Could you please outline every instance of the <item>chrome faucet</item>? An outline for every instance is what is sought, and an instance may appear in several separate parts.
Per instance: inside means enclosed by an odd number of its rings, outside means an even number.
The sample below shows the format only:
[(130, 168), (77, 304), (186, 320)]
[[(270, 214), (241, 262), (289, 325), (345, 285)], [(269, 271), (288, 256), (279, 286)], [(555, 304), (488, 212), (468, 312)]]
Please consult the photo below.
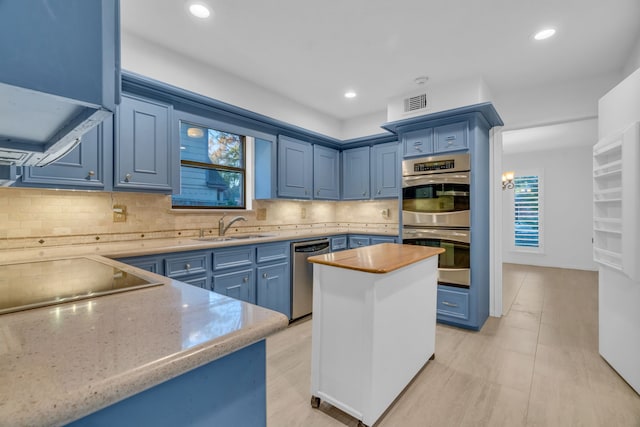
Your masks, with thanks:
[(237, 216), (231, 219), (229, 223), (225, 226), (224, 221), (224, 217), (225, 219), (226, 215), (222, 215), (224, 216), (219, 220), (219, 236), (224, 236), (226, 232), (232, 224), (233, 224), (238, 221), (247, 221), (247, 219), (243, 216)]

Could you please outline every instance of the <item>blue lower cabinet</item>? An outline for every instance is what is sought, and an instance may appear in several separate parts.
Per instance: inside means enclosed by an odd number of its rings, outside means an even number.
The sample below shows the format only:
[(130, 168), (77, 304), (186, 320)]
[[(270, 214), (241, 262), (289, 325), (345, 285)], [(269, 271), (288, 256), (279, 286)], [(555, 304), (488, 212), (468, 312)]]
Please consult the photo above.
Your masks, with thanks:
[(212, 291), (237, 299), (254, 304), (256, 303), (255, 286), (255, 268), (251, 268), (227, 273), (217, 274), (213, 276)]
[(350, 235), (348, 238), (348, 245), (349, 249), (351, 249), (361, 247), (368, 246), (372, 243), (369, 236), (354, 235)]
[(374, 245), (382, 243), (396, 243), (396, 239), (395, 237), (385, 236), (371, 236), (370, 239), (370, 245)]
[(160, 256), (141, 256), (139, 257), (134, 257), (117, 259), (117, 261), (157, 274), (164, 275), (163, 262), (163, 258)]
[(446, 288), (439, 285), (437, 295), (437, 316), (438, 320), (451, 321), (453, 322), (469, 320), (469, 291), (462, 288)]
[(181, 278), (180, 281), (195, 286), (205, 289), (210, 290), (211, 287), (210, 282), (208, 276), (195, 276), (197, 277), (193, 277)]
[(331, 237), (331, 251), (334, 252), (344, 250), (348, 248), (347, 241), (347, 236), (345, 235), (341, 235), (339, 236), (335, 236)]
[(195, 427), (214, 426), (234, 426), (243, 427), (266, 426), (266, 350), (265, 339), (256, 343), (148, 389), (69, 424), (73, 427), (110, 427), (114, 426), (127, 427), (149, 426), (160, 427), (189, 426)]
[(290, 272), (290, 265), (288, 261), (276, 264), (263, 266), (257, 268), (257, 305), (281, 312), (291, 319), (291, 295)]

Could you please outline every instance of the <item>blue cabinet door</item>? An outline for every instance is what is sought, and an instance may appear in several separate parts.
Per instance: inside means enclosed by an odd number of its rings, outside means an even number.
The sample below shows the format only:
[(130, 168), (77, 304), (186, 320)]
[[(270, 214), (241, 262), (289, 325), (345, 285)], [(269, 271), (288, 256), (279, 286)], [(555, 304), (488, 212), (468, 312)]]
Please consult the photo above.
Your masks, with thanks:
[(25, 167), (21, 181), (15, 186), (67, 188), (106, 190), (111, 189), (110, 180), (112, 171), (111, 164), (111, 155), (113, 144), (113, 119), (109, 118), (83, 135), (80, 144), (63, 157), (51, 164), (43, 167)]
[(398, 145), (395, 141), (390, 143), (380, 144), (372, 147), (372, 172), (371, 177), (373, 198), (397, 198), (399, 194), (400, 170), (401, 164), (398, 151)]
[(339, 166), (339, 152), (334, 149), (317, 145), (313, 145), (313, 186), (314, 190), (313, 199), (322, 199), (339, 200), (339, 179), (340, 175)]
[(254, 304), (256, 303), (255, 288), (255, 268), (251, 268), (220, 274), (213, 275), (213, 283), (212, 287), (215, 292), (240, 300)]
[(281, 312), (291, 319), (291, 301), (290, 268), (289, 261), (281, 263), (258, 267), (257, 270), (257, 305)]
[(468, 147), (468, 122), (466, 121), (440, 126), (434, 128), (434, 152), (438, 153), (459, 150), (466, 150)]
[(403, 148), (405, 157), (416, 156), (421, 156), (429, 154), (433, 152), (433, 129), (429, 128), (427, 129), (421, 129), (404, 133), (402, 137)]
[(176, 168), (179, 164), (172, 164), (178, 156), (173, 152), (174, 146), (171, 142), (171, 125), (172, 107), (166, 104), (124, 93), (116, 117), (114, 147), (115, 151), (114, 162), (114, 188), (119, 189), (131, 189), (168, 192), (172, 190), (171, 174), (172, 168)]
[(297, 140), (283, 136), (279, 136), (278, 147), (278, 190), (277, 192), (279, 197), (289, 197), (303, 199), (312, 199), (313, 174), (313, 156), (312, 145), (306, 142)]
[(343, 200), (357, 200), (370, 198), (370, 147), (361, 147), (343, 151)]

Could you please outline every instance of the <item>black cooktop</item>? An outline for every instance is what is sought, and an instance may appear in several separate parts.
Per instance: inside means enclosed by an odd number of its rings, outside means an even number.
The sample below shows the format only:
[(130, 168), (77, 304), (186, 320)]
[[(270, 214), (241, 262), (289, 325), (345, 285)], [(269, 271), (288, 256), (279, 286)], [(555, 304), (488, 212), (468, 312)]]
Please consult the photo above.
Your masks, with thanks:
[(79, 257), (44, 261), (24, 262), (0, 265), (0, 314), (91, 298), (109, 294), (160, 285), (160, 282), (151, 281), (132, 273), (90, 258)]

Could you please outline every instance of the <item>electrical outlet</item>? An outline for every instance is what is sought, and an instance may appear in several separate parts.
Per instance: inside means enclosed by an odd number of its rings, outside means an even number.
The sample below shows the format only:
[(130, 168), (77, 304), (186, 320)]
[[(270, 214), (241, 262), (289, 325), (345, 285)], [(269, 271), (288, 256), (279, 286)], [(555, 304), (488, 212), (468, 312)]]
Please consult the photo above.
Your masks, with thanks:
[(256, 214), (256, 219), (259, 220), (266, 220), (267, 218), (267, 209), (265, 208), (258, 208)]
[(113, 222), (126, 222), (127, 213), (127, 209), (125, 205), (113, 205)]

